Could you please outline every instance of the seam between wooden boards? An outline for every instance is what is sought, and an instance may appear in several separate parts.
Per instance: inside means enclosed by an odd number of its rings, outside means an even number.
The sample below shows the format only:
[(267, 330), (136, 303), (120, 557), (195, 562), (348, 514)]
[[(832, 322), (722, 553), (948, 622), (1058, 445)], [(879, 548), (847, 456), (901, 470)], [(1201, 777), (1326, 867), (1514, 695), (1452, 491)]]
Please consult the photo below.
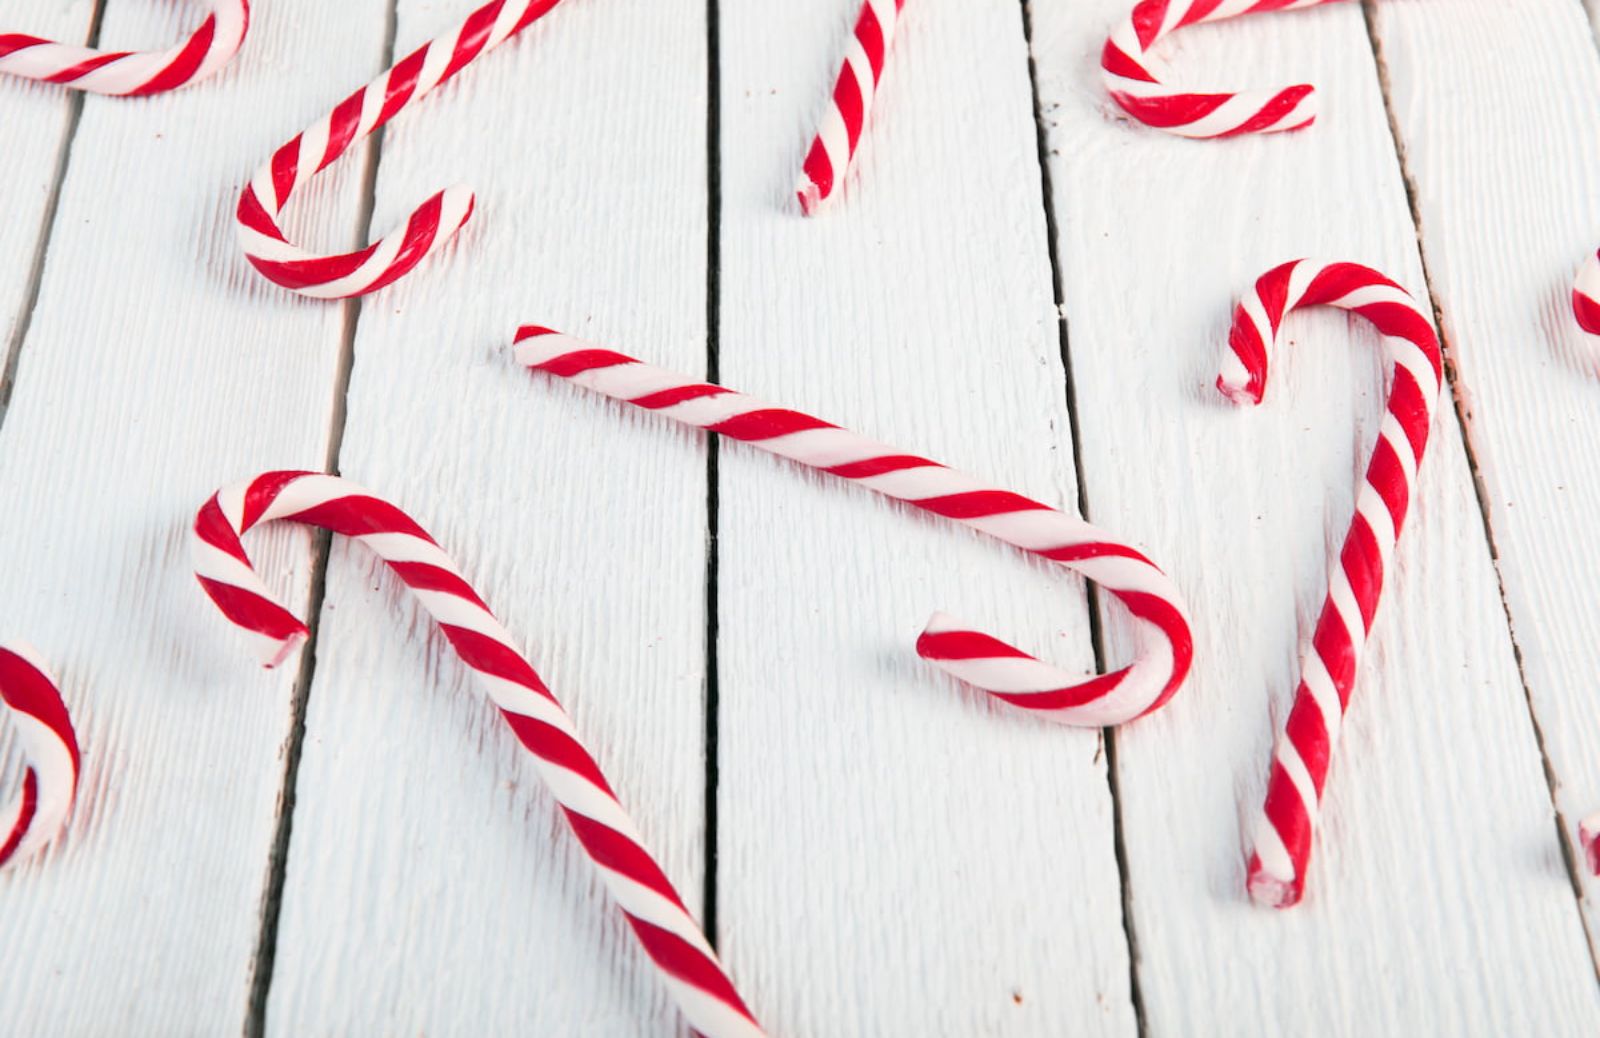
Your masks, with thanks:
[[(26, 277), (18, 323), (0, 359), (0, 428), (4, 423), (12, 395), (23, 348), (39, 298), (46, 255), (54, 232), (61, 190), (70, 161), (72, 148), (80, 125), (86, 99), (85, 92), (68, 88), (66, 92), (66, 124), (42, 215), (34, 252)], [(96, 0), (85, 45), (93, 48), (98, 42), (106, 0)]]
[[(279, 811), (264, 883), (256, 949), (252, 959), (243, 1032), (246, 1038), (261, 1038), (265, 1034), (267, 1007), (272, 982), (295, 805), (298, 772), (303, 750), (310, 692), (314, 679), (333, 534), (319, 529), (312, 545), (307, 617), (308, 636), (303, 646), (292, 697), (290, 733), (284, 749), (284, 769), (280, 787)], [(361, 309), (361, 296), (342, 300), (342, 328), (329, 417), (329, 426), (323, 471), (339, 476), (339, 458), (347, 417), (347, 398), (354, 361), (354, 347)], [(376, 130), (363, 148), (362, 185), (354, 245), (360, 249), (370, 235), (375, 205), (377, 175), (386, 128)], [(393, 65), (396, 45), (398, 0), (389, 0), (385, 23), (382, 68)]]
[[(718, 594), (719, 436), (707, 436), (705, 608), (704, 776), (705, 784), (704, 803), (705, 835), (702, 912), (703, 934), (714, 949), (717, 944), (718, 791), (719, 773)], [(720, 133), (720, 15), (718, 0), (707, 0), (707, 261), (706, 284), (706, 380), (720, 382), (720, 260), (721, 164)]]
[[(1034, 56), (1031, 0), (1019, 0), (1035, 128), (1043, 213), (1061, 360), (1064, 374), (1063, 390), (1071, 439), (1079, 515), (1087, 521), (1090, 513), (1082, 456), (1076, 390), (1070, 353), (1070, 339), (1058, 249), (1058, 230), (1053, 203), (1052, 176), (1049, 165), (1049, 146)], [(1115, 728), (1108, 725), (1099, 732), (1105, 753), (1106, 775), (1112, 805), (1113, 845), (1121, 898), (1121, 917), (1128, 958), (1129, 992), (1137, 1032), (1142, 1038), (1149, 1033), (1140, 985), (1138, 945), (1131, 904), (1132, 898), (1122, 815)], [(1101, 602), (1096, 584), (1086, 583), (1087, 609), (1094, 664), (1097, 674), (1106, 670)]]
[(1423, 232), (1417, 186), (1408, 161), (1405, 145), (1394, 109), (1391, 80), (1376, 22), (1375, 0), (1362, 0), (1363, 18), (1375, 65), (1388, 124), (1401, 174), (1423, 274), (1426, 301), (1439, 335), (1443, 357), (1443, 373), (1451, 391), (1451, 398), (1479, 512), (1485, 543), (1496, 578), (1497, 590), (1530, 723), (1538, 750), (1556, 827), (1558, 842), (1574, 899), (1573, 904), (1586, 938), (1596, 979), (1600, 982), (1600, 964), (1595, 941), (1582, 908), (1583, 894), (1576, 850), (1570, 839), (1570, 829), (1560, 809), (1556, 794), (1557, 782), (1527, 676), (1524, 658), (1509, 601), (1489, 504), (1488, 491), (1473, 442), (1470, 410), (1457, 379), (1454, 350), (1436, 295)]

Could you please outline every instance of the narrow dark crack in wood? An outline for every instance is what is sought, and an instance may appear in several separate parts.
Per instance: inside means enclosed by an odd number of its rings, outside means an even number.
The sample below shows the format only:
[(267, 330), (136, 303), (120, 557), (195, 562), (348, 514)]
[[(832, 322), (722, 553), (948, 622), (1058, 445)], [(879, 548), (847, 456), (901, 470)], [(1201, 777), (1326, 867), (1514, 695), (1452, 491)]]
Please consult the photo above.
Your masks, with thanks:
[(1497, 590), (1530, 723), (1538, 749), (1557, 832), (1557, 838), (1574, 899), (1574, 906), (1585, 934), (1597, 980), (1600, 984), (1600, 952), (1582, 907), (1583, 893), (1578, 851), (1572, 840), (1572, 831), (1560, 809), (1557, 796), (1558, 782), (1537, 712), (1507, 592), (1506, 580), (1495, 535), (1488, 488), (1473, 444), (1470, 406), (1457, 374), (1454, 347), (1436, 294), (1424, 234), (1418, 191), (1394, 107), (1391, 79), (1378, 30), (1376, 0), (1362, 0), (1364, 21), (1375, 64), (1388, 123), (1402, 177), (1422, 269), (1428, 304), (1440, 337), (1446, 382), (1449, 386), (1462, 445), (1469, 469), (1484, 539), (1496, 577)]

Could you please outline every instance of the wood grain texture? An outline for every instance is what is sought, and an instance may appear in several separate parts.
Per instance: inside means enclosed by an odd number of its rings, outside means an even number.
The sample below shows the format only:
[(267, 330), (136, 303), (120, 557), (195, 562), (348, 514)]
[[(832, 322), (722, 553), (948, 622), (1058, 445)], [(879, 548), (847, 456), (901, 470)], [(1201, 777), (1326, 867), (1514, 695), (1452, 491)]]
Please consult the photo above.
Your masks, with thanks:
[[(1594, 607), (1600, 572), (1593, 517), (1600, 509), (1600, 459), (1592, 448), (1600, 437), (1600, 351), (1573, 321), (1569, 300), (1572, 275), (1600, 242), (1600, 202), (1594, 189), (1600, 169), (1600, 58), (1580, 7), (1560, 0), (1530, 0), (1510, 5), (1470, 0), (1464, 7), (1431, 2), (1381, 4), (1374, 26), (1387, 64), (1395, 116), (1420, 212), (1424, 251), (1442, 314), (1473, 453), (1478, 464), (1524, 673), (1556, 784), (1556, 801), (1569, 841), (1578, 819), (1600, 807), (1600, 729), (1596, 726), (1593, 688), (1600, 671), (1600, 616)], [(1591, 936), (1600, 926), (1595, 880), (1588, 877), (1584, 905)]]
[[(734, 444), (723, 447), (719, 483), (719, 921), (724, 954), (773, 1034), (1131, 1034), (1134, 1028), (1105, 765), (1097, 732), (1059, 728), (990, 704), (915, 657), (913, 640), (932, 609), (945, 607), (1067, 667), (1093, 668), (1083, 583), (983, 538)], [(721, 380), (1074, 510), (1076, 491), (1020, 9), (1008, 0), (921, 0), (907, 5), (862, 145), (840, 199), (823, 218), (803, 220), (791, 191), (857, 9), (853, 5), (773, 3), (722, 4)]]
[[(1207, 143), (1179, 140), (1128, 123), (1102, 94), (1093, 57), (1126, 3), (1031, 4), (1049, 148), (1090, 517), (1149, 543), (1197, 604), (1197, 675), (1167, 710), (1118, 734), (1118, 768), (1144, 1011), (1152, 1034), (1210, 1031), (1259, 1034), (1593, 1033), (1600, 1019), (1591, 964), (1551, 818), (1551, 806), (1457, 426), (1447, 407), (1438, 422), (1330, 780), (1305, 904), (1282, 914), (1248, 906), (1242, 884), (1250, 825), (1262, 797), (1271, 745), (1298, 676), (1297, 641), (1321, 607), (1328, 552), (1342, 540), (1384, 402), (1382, 363), (1371, 328), (1329, 311), (1294, 317), (1262, 408), (1238, 413), (1211, 388), (1234, 297), (1271, 265), (1304, 253), (1369, 262), (1420, 293), (1424, 279), (1362, 12), (1352, 4), (1183, 31), (1166, 47), (1181, 81), (1203, 87), (1315, 81), (1323, 92), (1323, 118), (1302, 134)], [(1127, 642), (1126, 624), (1109, 618), (1111, 652)]]
[[(71, 101), (68, 90), (0, 74), (0, 131), (4, 136), (4, 174), (0, 180), (0, 272), (0, 379), (8, 354), (24, 321), (35, 262), (45, 229), (43, 225), (70, 124)], [(64, 5), (57, 0), (18, 0), (6, 7), (0, 32), (23, 32), (64, 42), (83, 42), (88, 34), (94, 3), (86, 0)], [(5, 388), (0, 384), (0, 401), (4, 400)]]
[[(706, 449), (700, 441), (514, 364), (509, 343), (519, 322), (540, 322), (605, 343), (632, 345), (678, 369), (704, 370), (706, 327), (706, 9), (702, 0), (637, 5), (571, 0), (390, 127), (380, 161), (374, 227), (387, 227), (439, 186), (464, 181), (479, 191), (478, 214), (451, 248), (361, 307), (341, 471), (411, 511), (454, 556), (563, 703), (688, 905), (698, 914), (704, 882)], [(678, 1033), (681, 1018), (544, 788), (531, 759), (426, 617), (368, 552), (340, 541), (332, 555), (266, 1026), (271, 1033), (623, 1035)], [(399, 6), (397, 53), (407, 53), (459, 15), (452, 5), (406, 1)]]
[[(342, 317), (338, 311), (288, 300), (250, 272), (234, 244), (231, 216), (237, 184), (336, 87), (372, 74), (381, 44), (368, 28), (382, 19), (381, 3), (364, 1), (309, 9), (264, 3), (240, 59), (200, 89), (139, 100), (87, 99), (0, 449), (0, 628), (34, 642), (59, 671), (85, 753), (82, 793), (67, 835), (54, 851), (0, 877), (0, 1021), (15, 1034), (236, 1033), (242, 1028), (280, 787), (294, 673), (262, 675), (189, 576), (187, 531), (195, 510), (218, 484), (284, 461), (319, 463), (325, 449)], [(149, 47), (173, 39), (194, 19), (191, 4), (111, 3), (101, 32), (105, 42)], [(352, 237), (359, 170), (331, 177), (308, 195), (299, 229), (338, 242)], [(270, 582), (305, 600), (309, 538), (282, 530), (255, 539), (252, 546)]]

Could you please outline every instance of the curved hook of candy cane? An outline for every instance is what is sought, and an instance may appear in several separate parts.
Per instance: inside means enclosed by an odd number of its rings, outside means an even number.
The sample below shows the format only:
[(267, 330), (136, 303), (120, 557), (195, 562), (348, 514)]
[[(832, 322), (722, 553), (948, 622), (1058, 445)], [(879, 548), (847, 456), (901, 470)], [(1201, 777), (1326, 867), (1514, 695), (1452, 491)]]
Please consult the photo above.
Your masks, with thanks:
[(1268, 363), (1287, 313), (1298, 307), (1328, 305), (1361, 314), (1379, 329), (1392, 372), (1387, 408), (1344, 544), (1329, 566), (1329, 590), (1312, 637), (1303, 654), (1302, 674), (1285, 727), (1275, 749), (1264, 808), (1257, 818), (1247, 880), (1252, 899), (1272, 907), (1288, 907), (1301, 899), (1328, 768), (1381, 596), (1385, 574), (1404, 521), (1441, 388), (1442, 369), (1439, 343), (1428, 316), (1402, 287), (1373, 269), (1353, 263), (1300, 260), (1280, 265), (1262, 276), (1236, 309), (1218, 388), (1237, 404), (1259, 403), (1265, 386)]
[(116, 52), (66, 45), (23, 34), (0, 33), (0, 73), (64, 85), (72, 89), (113, 96), (143, 96), (169, 91), (206, 78), (228, 63), (240, 48), (249, 29), (249, 0), (212, 0), (212, 12), (187, 40), (166, 51)]
[(1177, 691), (1191, 667), (1192, 637), (1186, 607), (1171, 580), (1139, 551), (1082, 520), (925, 459), (896, 450), (807, 415), (763, 403), (723, 387), (690, 379), (536, 325), (518, 329), (515, 348), (517, 362), (688, 425), (722, 435), (854, 482), (925, 511), (954, 520), (1021, 549), (1077, 570), (1116, 596), (1135, 618), (1136, 657), (1132, 665), (1085, 681), (939, 612), (917, 641), (917, 653), (950, 674), (1005, 701), (1059, 723), (1096, 727), (1119, 724), (1158, 709)]
[(640, 836), (564, 711), (503, 628), (434, 539), (402, 510), (345, 480), (316, 472), (272, 471), (219, 490), (198, 512), (191, 542), (195, 572), (202, 587), (225, 616), (249, 637), (259, 658), (269, 667), (282, 663), (307, 637), (307, 626), (274, 599), (254, 571), (240, 537), (251, 528), (276, 519), (315, 525), (361, 542), (379, 556), (413, 592), (468, 667), (472, 669), (522, 745), (531, 752), (536, 767), (688, 1021), (701, 1034), (718, 1038), (759, 1038), (761, 1032), (669, 880), (644, 847)]
[(1104, 83), (1112, 98), (1132, 117), (1151, 127), (1189, 138), (1209, 138), (1296, 130), (1310, 125), (1318, 114), (1315, 88), (1307, 83), (1274, 89), (1202, 93), (1180, 90), (1166, 85), (1155, 71), (1148, 52), (1162, 37), (1183, 26), (1225, 19), (1256, 12), (1294, 10), (1330, 3), (1336, 0), (1142, 0), (1104, 43), (1101, 59)]
[(0, 867), (25, 859), (48, 842), (62, 829), (75, 799), (81, 763), (77, 740), (68, 712), (60, 696), (57, 684), (36, 652), (22, 643), (0, 645), (0, 711), (10, 715), (20, 734), (26, 762), (22, 791), (10, 804), (0, 808)]
[(469, 188), (457, 185), (438, 192), (411, 213), (404, 225), (369, 246), (351, 253), (327, 255), (305, 250), (289, 241), (279, 221), (292, 194), (365, 137), (448, 80), (481, 55), (521, 31), (555, 7), (559, 0), (492, 0), (444, 34), (402, 59), (378, 78), (340, 103), (331, 113), (279, 148), (243, 191), (236, 210), (236, 227), (240, 244), (250, 262), (270, 281), (304, 295), (324, 299), (344, 298), (371, 293), (399, 279), (443, 246), (472, 216), (476, 197)]
[(814, 215), (825, 201), (834, 196), (857, 149), (905, 0), (864, 0), (828, 108), (805, 159), (796, 192), (803, 214)]

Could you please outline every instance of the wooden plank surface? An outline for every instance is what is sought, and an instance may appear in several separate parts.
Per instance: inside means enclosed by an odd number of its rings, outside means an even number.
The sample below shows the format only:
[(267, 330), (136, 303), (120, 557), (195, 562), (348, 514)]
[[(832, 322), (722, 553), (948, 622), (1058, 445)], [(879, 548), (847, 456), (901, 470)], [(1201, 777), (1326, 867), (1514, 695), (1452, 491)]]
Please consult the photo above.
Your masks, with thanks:
[[(1083, 583), (966, 531), (732, 444), (719, 457), (719, 924), (725, 955), (773, 1034), (1127, 1034), (1135, 1030), (1104, 758), (1097, 732), (1063, 729), (990, 704), (915, 657), (912, 643), (930, 611), (944, 607), (1072, 668), (1093, 669)], [(791, 190), (856, 11), (843, 4), (729, 4), (721, 9), (722, 153), (720, 376), (725, 383), (1074, 509), (1076, 492), (1020, 10), (1008, 0), (930, 0), (907, 5), (866, 139), (837, 208), (812, 221), (799, 217)]]
[[(1109, 109), (1090, 60), (1122, 3), (1032, 6), (1051, 157), (1067, 315), (1091, 517), (1150, 542), (1198, 603), (1196, 657), (1208, 661), (1167, 711), (1120, 734), (1118, 763), (1143, 1008), (1153, 1033), (1182, 1033), (1198, 1019), (1250, 1033), (1590, 1033), (1600, 1020), (1592, 969), (1550, 815), (1550, 803), (1454, 415), (1440, 416), (1330, 780), (1305, 904), (1280, 914), (1246, 904), (1242, 871), (1273, 740), (1298, 675), (1297, 642), (1322, 604), (1328, 551), (1342, 540), (1384, 402), (1382, 362), (1372, 330), (1333, 312), (1295, 317), (1262, 408), (1239, 414), (1211, 388), (1234, 296), (1271, 265), (1305, 253), (1370, 262), (1419, 292), (1424, 288), (1414, 234), (1360, 9), (1348, 5), (1183, 32), (1170, 49), (1179, 75), (1196, 84), (1284, 83), (1307, 77), (1324, 91), (1324, 116), (1311, 131), (1273, 138), (1193, 143), (1130, 125)], [(1112, 645), (1126, 641), (1125, 623), (1109, 619)]]
[[(513, 365), (509, 341), (518, 322), (540, 322), (603, 342), (633, 344), (677, 369), (703, 370), (706, 338), (706, 24), (701, 0), (677, 0), (638, 8), (608, 3), (566, 3), (390, 127), (379, 167), (374, 230), (384, 231), (440, 186), (463, 181), (479, 191), (479, 211), (454, 247), (361, 306), (341, 472), (410, 510), (455, 557), (563, 703), (691, 909), (698, 913), (704, 880), (706, 447), (698, 440)], [(531, 759), (426, 616), (368, 552), (340, 541), (332, 553), (267, 1022), (269, 1033), (517, 1034), (668, 1034), (681, 1029), (678, 1013), (544, 788)], [(408, 0), (399, 6), (397, 53), (408, 53), (458, 15), (436, 4)]]
[[(1595, 726), (1594, 682), (1600, 671), (1600, 620), (1593, 606), (1600, 567), (1592, 517), (1600, 507), (1600, 413), (1600, 351), (1573, 321), (1569, 302), (1572, 274), (1600, 242), (1600, 201), (1593, 189), (1600, 162), (1600, 61), (1580, 7), (1560, 0), (1534, 0), (1510, 6), (1472, 0), (1462, 9), (1423, 1), (1380, 5), (1375, 27), (1387, 64), (1396, 122), (1415, 189), (1425, 252), (1457, 375), (1456, 382), (1484, 492), (1523, 670), (1553, 776), (1564, 836), (1572, 840), (1577, 820), (1600, 807), (1600, 730)], [(1591, 876), (1583, 903), (1592, 940), (1600, 923)], [(1463, 60), (1493, 54), (1497, 61)]]
[[(0, 223), (0, 417), (4, 412), (6, 363), (27, 316), (34, 279), (36, 257), (46, 230), (44, 223), (57, 177), (59, 161), (71, 127), (73, 103), (67, 91), (55, 86), (0, 75), (0, 131), (4, 136), (5, 175), (0, 177), (0, 211), (7, 215)], [(5, 31), (27, 33), (64, 42), (82, 43), (87, 37), (94, 6), (89, 0), (64, 5), (57, 0), (20, 0), (8, 6)]]
[[(16, 388), (0, 436), (0, 637), (27, 637), (58, 667), (85, 746), (85, 792), (67, 834), (47, 855), (0, 875), (0, 1030), (28, 1033), (684, 1033), (684, 1026), (506, 728), (399, 585), (361, 551), (334, 544), (310, 685), (280, 917), (265, 911), (297, 675), (259, 672), (191, 582), (185, 534), (195, 507), (222, 482), (274, 466), (337, 467), (413, 511), (459, 560), (574, 716), (693, 911), (710, 910), (732, 975), (772, 1034), (1597, 1034), (1594, 886), (1575, 897), (1564, 823), (1600, 806), (1591, 676), (1600, 668), (1586, 590), (1600, 579), (1591, 415), (1600, 355), (1570, 324), (1569, 277), (1600, 237), (1591, 173), (1600, 159), (1600, 58), (1582, 5), (1565, 0), (1391, 0), (1351, 5), (1184, 30), (1160, 48), (1184, 83), (1319, 83), (1324, 115), (1310, 131), (1267, 139), (1187, 143), (1132, 125), (1103, 96), (1095, 57), (1129, 0), (918, 0), (908, 6), (845, 198), (819, 220), (802, 220), (789, 193), (857, 10), (853, 3), (570, 3), (390, 127), (376, 176), (375, 230), (447, 182), (476, 186), (480, 210), (456, 245), (358, 308), (298, 300), (250, 272), (232, 241), (234, 192), (274, 146), (382, 67), (389, 0), (331, 5), (258, 4), (245, 51), (211, 84), (156, 99), (84, 101), (32, 307), (35, 259), (75, 102), (62, 90), (0, 78), (0, 350), (19, 344)], [(518, 321), (545, 323), (798, 408), (1075, 510), (1082, 492), (1092, 521), (1147, 547), (1195, 604), (1196, 676), (1164, 711), (1103, 739), (1026, 718), (942, 677), (911, 651), (927, 613), (944, 607), (1070, 668), (1095, 666), (1084, 583), (957, 528), (731, 443), (711, 455), (703, 438), (514, 368), (507, 344)], [(1211, 387), (1234, 297), (1271, 264), (1310, 253), (1377, 265), (1438, 304), (1466, 427), (1443, 407), (1330, 782), (1305, 905), (1278, 914), (1245, 903), (1242, 865), (1271, 750), (1383, 405), (1383, 369), (1371, 329), (1328, 311), (1297, 316), (1262, 407), (1236, 412)], [(288, 214), (300, 241), (337, 248), (364, 234), (365, 149), (324, 174)], [(196, 4), (108, 0), (102, 42), (154, 47), (193, 27)], [(315, 539), (280, 528), (250, 540), (270, 584), (306, 604)], [(14, 0), (0, 26), (71, 39), (89, 32), (90, 0)], [(400, 53), (465, 13), (435, 0), (397, 0)], [(1051, 186), (1042, 184), (1024, 22), (1031, 27)], [(1126, 657), (1125, 615), (1100, 601), (1105, 657)], [(14, 788), (22, 763), (0, 724), (0, 791)], [(1051, 265), (1053, 243), (1068, 338), (1064, 367)]]
[[(0, 614), (6, 634), (31, 640), (59, 670), (84, 751), (83, 786), (73, 822), (57, 849), (0, 877), (0, 1021), (15, 1034), (237, 1033), (243, 1027), (289, 726), (294, 670), (264, 675), (221, 621), (189, 576), (187, 530), (195, 510), (221, 482), (291, 459), (319, 461), (325, 449), (343, 318), (339, 309), (289, 302), (249, 271), (234, 242), (231, 214), (237, 190), (257, 163), (336, 89), (374, 72), (382, 4), (363, 0), (310, 12), (262, 3), (246, 53), (207, 87), (140, 101), (88, 98), (76, 138), (37, 302), (0, 443)], [(116, 2), (107, 12), (101, 37), (108, 45), (153, 46), (176, 39), (195, 16), (191, 6)], [(361, 179), (358, 167), (326, 179), (297, 213), (297, 228), (328, 242), (350, 239)], [(309, 574), (309, 537), (281, 530), (255, 537), (251, 547), (270, 582), (303, 603)]]

